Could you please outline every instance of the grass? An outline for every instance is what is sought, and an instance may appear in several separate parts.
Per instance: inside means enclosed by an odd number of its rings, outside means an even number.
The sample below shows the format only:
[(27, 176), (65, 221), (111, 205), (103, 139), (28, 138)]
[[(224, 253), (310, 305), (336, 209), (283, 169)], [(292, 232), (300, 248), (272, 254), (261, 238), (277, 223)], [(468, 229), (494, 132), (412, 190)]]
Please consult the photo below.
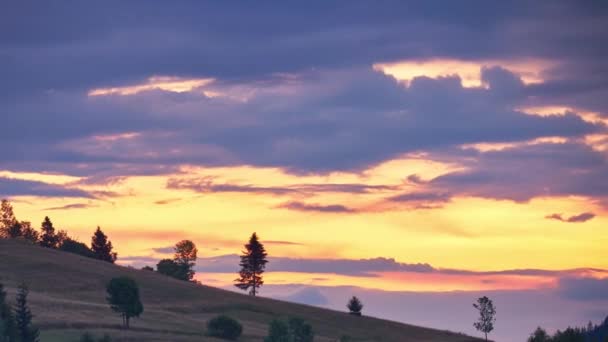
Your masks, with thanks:
[[(256, 298), (220, 289), (176, 280), (153, 272), (131, 269), (67, 253), (34, 246), (18, 241), (0, 239), (0, 283), (4, 284), (12, 299), (19, 283), (24, 282), (30, 287), (29, 303), (34, 314), (34, 322), (41, 330), (41, 342), (62, 342), (77, 341), (81, 334), (88, 331), (98, 336), (108, 334), (116, 341), (220, 341), (204, 335), (207, 320), (219, 314), (226, 314), (239, 320), (244, 328), (240, 341), (262, 341), (267, 332), (268, 323), (273, 319), (291, 316), (301, 317), (312, 325), (316, 334), (315, 341), (337, 341), (343, 335), (351, 336), (352, 341), (451, 342), (481, 341), (464, 335), (368, 317), (356, 317), (340, 312), (264, 298)], [(120, 328), (121, 318), (111, 311), (105, 300), (105, 284), (115, 276), (129, 276), (136, 280), (140, 287), (144, 311), (142, 318), (132, 320), (132, 328), (127, 331)]]

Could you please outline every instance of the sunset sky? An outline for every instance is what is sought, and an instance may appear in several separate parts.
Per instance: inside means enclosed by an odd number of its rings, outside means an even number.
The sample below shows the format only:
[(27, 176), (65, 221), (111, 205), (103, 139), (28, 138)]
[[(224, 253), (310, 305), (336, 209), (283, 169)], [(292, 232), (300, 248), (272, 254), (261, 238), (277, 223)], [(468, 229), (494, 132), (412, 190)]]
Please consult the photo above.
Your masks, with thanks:
[(496, 298), (497, 312), (496, 341), (522, 341), (539, 324), (551, 331), (602, 320), (608, 315), (608, 7), (602, 1), (492, 2), (319, 1), (254, 3), (181, 1), (35, 2), (17, 1), (0, 4), (0, 197), (11, 199), (18, 219), (31, 221), (36, 227), (49, 215), (55, 226), (86, 243), (98, 225), (110, 236), (122, 264), (142, 267), (172, 254), (171, 245), (182, 239), (191, 239), (199, 246), (198, 279), (208, 285), (231, 288), (238, 266), (237, 255), (251, 233), (258, 232), (270, 255), (263, 295), (344, 310), (345, 299), (356, 292), (365, 304), (364, 313), (411, 323), (475, 334), (473, 301), (481, 294)]

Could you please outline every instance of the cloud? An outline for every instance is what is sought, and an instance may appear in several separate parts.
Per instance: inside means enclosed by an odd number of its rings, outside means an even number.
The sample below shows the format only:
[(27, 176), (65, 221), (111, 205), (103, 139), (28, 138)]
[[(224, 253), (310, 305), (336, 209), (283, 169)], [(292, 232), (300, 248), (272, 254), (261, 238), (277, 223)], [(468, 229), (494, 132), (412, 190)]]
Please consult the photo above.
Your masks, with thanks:
[(565, 218), (561, 216), (563, 215), (557, 213), (546, 216), (545, 218), (550, 219), (571, 223), (578, 223), (585, 222), (592, 219), (596, 216), (594, 213), (588, 212), (587, 212), (576, 215)]
[(160, 205), (164, 205), (173, 203), (177, 202), (181, 200), (181, 198), (169, 198), (171, 199), (166, 199), (155, 201), (154, 204)]
[(296, 242), (286, 241), (271, 240), (267, 240), (263, 242), (265, 243), (263, 244), (280, 245), (288, 245), (299, 246), (303, 246), (304, 244)]
[(276, 207), (296, 211), (310, 212), (333, 213), (351, 213), (357, 211), (355, 210), (339, 204), (330, 204), (326, 205), (318, 204), (313, 204), (296, 201), (291, 201), (280, 204)]
[(152, 248), (152, 251), (162, 254), (173, 254), (175, 251), (175, 247), (173, 246), (166, 246), (168, 247), (164, 247)]
[(565, 277), (560, 279), (558, 285), (559, 293), (566, 298), (584, 301), (608, 301), (608, 278), (575, 277)]
[(0, 177), (0, 192), (5, 196), (29, 196), (52, 197), (63, 197), (86, 198), (96, 198), (92, 194), (83, 190), (52, 184), (36, 181)]
[(69, 204), (62, 206), (56, 207), (52, 207), (44, 209), (49, 211), (56, 210), (63, 210), (80, 209), (84, 209), (88, 208), (95, 207), (95, 205), (83, 203), (76, 203), (74, 204)]

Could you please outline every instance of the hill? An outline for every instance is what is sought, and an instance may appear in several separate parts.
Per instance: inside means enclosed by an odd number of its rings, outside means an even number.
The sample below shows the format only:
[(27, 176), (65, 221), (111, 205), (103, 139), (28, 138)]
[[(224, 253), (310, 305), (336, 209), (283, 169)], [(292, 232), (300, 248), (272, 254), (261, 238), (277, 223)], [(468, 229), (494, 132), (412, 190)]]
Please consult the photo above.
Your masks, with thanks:
[[(6, 286), (12, 300), (17, 285), (21, 282), (26, 282), (30, 288), (30, 304), (35, 316), (34, 321), (41, 329), (41, 342), (76, 341), (85, 330), (99, 335), (107, 332), (116, 341), (215, 341), (204, 335), (206, 320), (218, 314), (226, 314), (236, 318), (245, 326), (241, 341), (261, 341), (267, 332), (268, 323), (275, 317), (298, 316), (312, 324), (316, 334), (315, 341), (337, 341), (341, 335), (349, 335), (354, 341), (451, 342), (481, 341), (468, 336), (368, 317), (354, 317), (345, 313), (308, 306), (263, 298), (256, 298), (216, 288), (175, 280), (154, 272), (138, 270), (106, 263), (72, 254), (30, 245), (18, 241), (0, 240), (0, 282)], [(124, 275), (134, 278), (139, 284), (145, 309), (143, 317), (133, 320), (131, 331), (120, 330), (120, 318), (110, 310), (105, 301), (105, 285), (112, 277)]]

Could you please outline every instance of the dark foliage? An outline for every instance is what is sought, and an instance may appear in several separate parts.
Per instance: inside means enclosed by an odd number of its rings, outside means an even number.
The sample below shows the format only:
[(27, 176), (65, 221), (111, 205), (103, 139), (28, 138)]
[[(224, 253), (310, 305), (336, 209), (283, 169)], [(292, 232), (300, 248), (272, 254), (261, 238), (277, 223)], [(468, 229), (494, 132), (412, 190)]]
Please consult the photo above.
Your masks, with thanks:
[(107, 236), (101, 231), (100, 227), (97, 227), (97, 229), (92, 237), (91, 248), (96, 258), (107, 262), (114, 263), (117, 258), (117, 254), (113, 252), (113, 247)]
[(14, 318), (10, 306), (6, 300), (6, 293), (4, 290), (3, 284), (0, 284), (0, 342), (11, 342), (16, 340), (16, 328)]
[(6, 238), (10, 237), (8, 233), (12, 226), (17, 222), (16, 218), (14, 214), (13, 208), (9, 201), (3, 198), (0, 204), (0, 238)]
[(154, 268), (150, 266), (145, 266), (141, 268), (143, 269), (141, 270), (150, 271), (154, 271)]
[(173, 276), (181, 280), (190, 281), (194, 278), (194, 268), (197, 257), (198, 250), (193, 242), (189, 240), (182, 240), (175, 245), (174, 262), (179, 266), (179, 270)]
[(107, 296), (108, 294), (107, 300), (113, 311), (120, 313), (123, 320), (123, 326), (128, 329), (130, 325), (130, 319), (133, 317), (139, 317), (143, 310), (143, 305), (141, 302), (139, 294), (139, 289), (136, 283), (133, 279), (126, 277), (118, 277), (113, 279), (106, 285)]
[(485, 339), (487, 342), (487, 334), (491, 332), (494, 328), (496, 310), (494, 306), (492, 300), (485, 296), (478, 298), (477, 303), (473, 303), (473, 307), (479, 311), (479, 316), (478, 321), (473, 324), (475, 328), (485, 334)]
[(25, 284), (21, 284), (18, 289), (14, 313), (16, 330), (17, 340), (20, 342), (39, 342), (39, 332), (37, 328), (32, 325), (32, 320), (33, 316), (27, 304), (27, 297), (29, 292), (27, 287)]
[(22, 237), (23, 233), (22, 232), (22, 225), (20, 222), (16, 221), (6, 230), (6, 234), (8, 238), (17, 238)]
[(21, 232), (22, 236), (25, 240), (30, 242), (36, 245), (39, 241), (39, 235), (37, 231), (32, 227), (30, 222), (28, 221), (22, 221), (20, 222), (21, 226)]
[(170, 259), (163, 259), (159, 261), (156, 267), (158, 272), (165, 275), (181, 280), (187, 280), (187, 269), (184, 268), (183, 265), (178, 265), (174, 260)]
[(593, 325), (590, 321), (587, 327), (569, 327), (562, 331), (558, 330), (553, 336), (550, 336), (540, 327), (535, 330), (528, 339), (528, 342), (608, 342), (608, 316), (600, 325)]
[(241, 256), (239, 278), (234, 281), (236, 281), (235, 286), (245, 291), (250, 289), (250, 295), (255, 296), (259, 287), (264, 284), (262, 275), (264, 272), (267, 261), (267, 254), (262, 243), (260, 243), (256, 233), (254, 232), (250, 238), (249, 243), (245, 245), (245, 250)]
[(241, 324), (236, 320), (228, 316), (220, 315), (210, 320), (207, 324), (207, 334), (210, 336), (216, 337), (229, 340), (236, 340), (242, 333), (243, 328)]
[(347, 305), (347, 309), (348, 307), (350, 315), (360, 316), (362, 315), (361, 310), (362, 312), (363, 306), (363, 305), (361, 301), (355, 296), (353, 296), (349, 301)]
[(85, 333), (81, 335), (79, 342), (111, 342), (111, 338), (107, 334), (102, 337), (98, 339), (95, 339), (94, 335), (88, 332), (85, 332)]
[(80, 255), (91, 258), (96, 258), (96, 256), (93, 252), (87, 245), (83, 243), (70, 238), (66, 238), (60, 245), (59, 250)]
[(266, 342), (312, 342), (314, 339), (314, 333), (311, 325), (299, 318), (293, 317), (286, 321), (280, 320), (274, 320), (270, 323), (268, 335), (264, 340)]
[(53, 248), (59, 248), (58, 242), (59, 244), (58, 238), (55, 232), (55, 227), (54, 229), (52, 222), (47, 215), (42, 223), (41, 228), (41, 234), (39, 243), (42, 247)]

